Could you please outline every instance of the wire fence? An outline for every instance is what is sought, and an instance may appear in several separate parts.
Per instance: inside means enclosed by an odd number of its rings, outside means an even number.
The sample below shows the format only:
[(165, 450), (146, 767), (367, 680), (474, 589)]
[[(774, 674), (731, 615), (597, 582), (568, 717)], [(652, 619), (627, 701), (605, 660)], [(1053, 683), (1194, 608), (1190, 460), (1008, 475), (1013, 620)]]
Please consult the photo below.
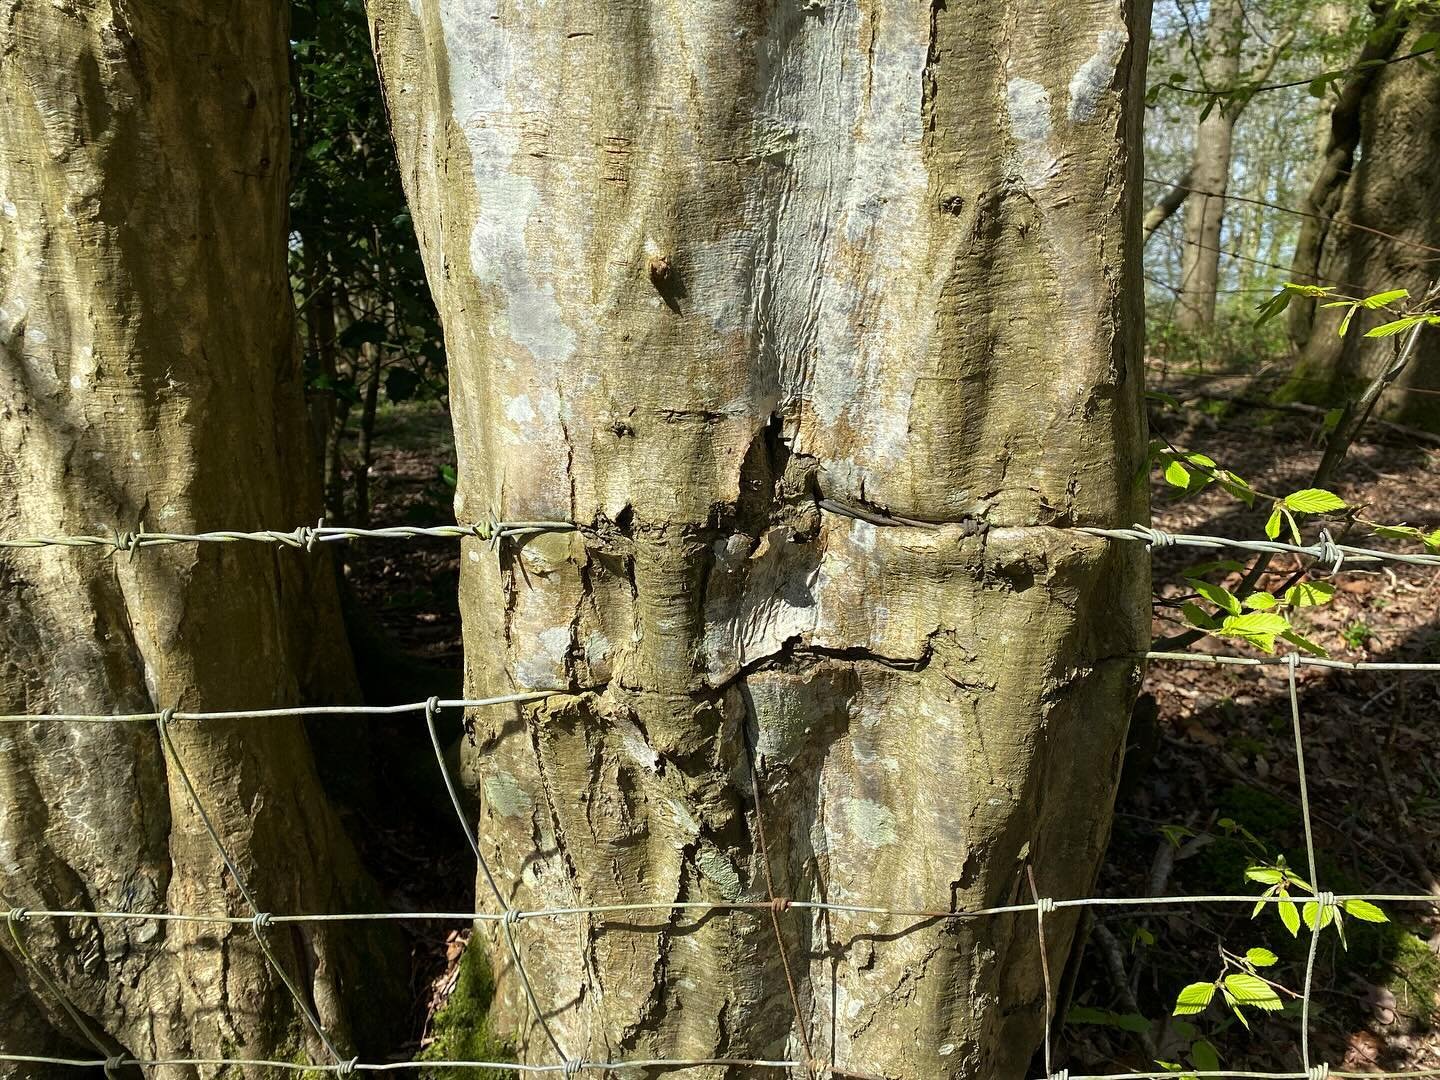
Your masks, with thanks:
[[(161, 710), (126, 714), (21, 713), (0, 715), (0, 725), (153, 724), (185, 791), (250, 913), (10, 908), (5, 921), (18, 955), (98, 1054), (91, 1059), (0, 1051), (0, 1061), (103, 1070), (108, 1078), (123, 1068), (234, 1066), (346, 1076), (424, 1068), (570, 1077), (626, 1069), (662, 1073), (730, 1067), (862, 1080), (886, 1080), (883, 1062), (844, 1063), (812, 1045), (780, 920), (820, 912), (923, 921), (961, 921), (1033, 913), (1036, 919), (1047, 1018), (1055, 1014), (1056, 1000), (1045, 940), (1047, 916), (1064, 909), (1250, 905), (1294, 902), (1281, 897), (1244, 894), (1054, 897), (1040, 895), (1028, 866), (1031, 902), (972, 909), (908, 909), (816, 901), (776, 895), (766, 848), (761, 762), (749, 756), (755, 832), (767, 896), (747, 901), (638, 901), (616, 904), (522, 909), (510, 906), (481, 848), (439, 738), (435, 718), (441, 711), (505, 708), (588, 692), (582, 687), (531, 690), (487, 698), (439, 698), (387, 706), (339, 705), (212, 711)], [(217, 829), (170, 734), (175, 724), (269, 720), (328, 715), (422, 715), (441, 779), (494, 906), (492, 910), (409, 912), (276, 912), (263, 909)], [(769, 914), (804, 1056), (781, 1059), (727, 1058), (592, 1060), (567, 1053), (533, 987), (516, 935), (519, 925), (540, 920), (603, 916), (644, 911), (705, 914)], [(475, 1060), (364, 1061), (345, 1057), (267, 941), (267, 932), (279, 925), (368, 921), (497, 923), (532, 1015), (557, 1060), (553, 1065)], [(263, 955), (330, 1059), (322, 1063), (240, 1058), (145, 1058), (113, 1053), (26, 943), (26, 926), (34, 920), (77, 918), (119, 921), (249, 926)], [(1186, 1076), (1252, 1078), (1256, 1080), (1324, 1080), (1328, 1077), (1440, 1078), (1440, 1070), (1345, 1072), (1316, 1059), (1312, 1051), (1310, 1011), (1319, 941), (1330, 914), (1352, 901), (1440, 905), (1434, 893), (1336, 893), (1323, 889), (1318, 874), (1298, 684), (1299, 669), (1440, 673), (1440, 662), (1349, 662), (1295, 654), (1267, 657), (1151, 651), (1129, 657), (1137, 662), (1184, 663), (1284, 669), (1288, 694), (1307, 866), (1315, 911), (1304, 971), (1299, 1069), (1288, 1072), (1183, 1070)], [(83, 547), (130, 553), (162, 544), (260, 542), (311, 550), (319, 543), (366, 538), (474, 537), (497, 544), (505, 538), (580, 528), (567, 522), (502, 522), (492, 518), (477, 525), (362, 529), (316, 526), (289, 530), (38, 536), (0, 541), (2, 548)], [(1173, 533), (1139, 525), (1119, 529), (1067, 526), (1077, 533), (1118, 542), (1294, 554), (1338, 573), (1346, 563), (1392, 562), (1440, 567), (1440, 557), (1334, 544), (1328, 536), (1311, 546)], [(1056, 1068), (1048, 1021), (1043, 1049), (1046, 1080), (1168, 1080), (1174, 1070), (1084, 1075)], [(948, 523), (905, 519), (825, 499), (822, 509), (878, 524), (944, 528)]]

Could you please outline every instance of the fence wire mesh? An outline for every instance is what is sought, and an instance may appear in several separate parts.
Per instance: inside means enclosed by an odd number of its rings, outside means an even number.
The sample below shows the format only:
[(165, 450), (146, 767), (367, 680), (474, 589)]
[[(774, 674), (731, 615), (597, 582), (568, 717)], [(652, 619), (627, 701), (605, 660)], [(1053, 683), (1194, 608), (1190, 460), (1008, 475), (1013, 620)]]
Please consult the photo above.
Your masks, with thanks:
[[(821, 912), (932, 921), (1035, 914), (1047, 1017), (1055, 1014), (1056, 998), (1045, 943), (1046, 917), (1061, 909), (1246, 905), (1292, 903), (1281, 897), (1244, 894), (1054, 897), (1039, 894), (1031, 865), (1026, 868), (1031, 902), (972, 909), (906, 909), (796, 899), (776, 894), (766, 844), (761, 762), (748, 746), (757, 846), (767, 894), (763, 901), (649, 901), (523, 910), (511, 906), (484, 856), (443, 749), (434, 718), (441, 710), (514, 706), (588, 692), (582, 688), (554, 688), (483, 698), (439, 698), (388, 706), (330, 705), (219, 711), (159, 711), (124, 714), (21, 713), (0, 715), (0, 725), (153, 723), (192, 805), (251, 913), (10, 908), (6, 926), (19, 956), (99, 1055), (90, 1059), (0, 1051), (0, 1061), (102, 1070), (108, 1078), (127, 1067), (243, 1067), (352, 1076), (357, 1073), (452, 1069), (570, 1077), (629, 1069), (664, 1073), (706, 1068), (740, 1067), (820, 1077), (886, 1080), (886, 1076), (864, 1070), (884, 1063), (843, 1063), (814, 1049), (781, 928), (783, 916)], [(171, 735), (173, 724), (346, 715), (397, 715), (422, 713), (442, 782), (496, 910), (407, 912), (271, 912), (263, 909), (214, 825)], [(592, 1060), (568, 1054), (537, 997), (515, 934), (520, 924), (536, 920), (599, 916), (640, 911), (768, 914), (804, 1058), (723, 1058)], [(275, 925), (349, 921), (497, 923), (534, 1019), (559, 1061), (551, 1064), (472, 1060), (363, 1061), (345, 1057), (265, 938)], [(311, 1063), (251, 1058), (145, 1058), (113, 1053), (26, 943), (25, 929), (33, 919), (76, 919), (248, 925), (265, 958), (331, 1061)], [(1349, 672), (1440, 672), (1440, 662), (1350, 662), (1296, 654), (1264, 657), (1150, 650), (1132, 658), (1144, 662), (1285, 668), (1307, 867), (1316, 907), (1306, 956), (1301, 1004), (1301, 1060), (1296, 1071), (1182, 1070), (1185, 1077), (1254, 1080), (1324, 1080), (1328, 1077), (1418, 1079), (1440, 1076), (1440, 1069), (1349, 1072), (1313, 1060), (1310, 1016), (1319, 941), (1331, 914), (1350, 901), (1440, 905), (1434, 893), (1335, 893), (1322, 889), (1318, 874), (1297, 675), (1302, 666)], [(293, 530), (223, 531), (188, 533), (113, 532), (108, 535), (58, 535), (0, 539), (0, 548), (108, 548), (112, 553), (168, 544), (258, 542), (311, 550), (319, 543), (358, 539), (477, 538), (495, 545), (508, 538), (582, 528), (566, 521), (503, 522), (493, 517), (473, 525), (358, 529), (307, 525)], [(1327, 533), (1311, 546), (1164, 531), (1137, 524), (1119, 529), (1061, 525), (1079, 534), (1158, 547), (1174, 546), (1294, 554), (1336, 574), (1348, 563), (1440, 566), (1440, 555), (1402, 553), (1335, 543)], [(1053, 1027), (1048, 1022), (1042, 1049), (1046, 1080), (1174, 1080), (1176, 1070), (1086, 1074), (1054, 1068)], [(946, 523), (894, 518), (826, 499), (821, 508), (876, 524), (944, 528)]]

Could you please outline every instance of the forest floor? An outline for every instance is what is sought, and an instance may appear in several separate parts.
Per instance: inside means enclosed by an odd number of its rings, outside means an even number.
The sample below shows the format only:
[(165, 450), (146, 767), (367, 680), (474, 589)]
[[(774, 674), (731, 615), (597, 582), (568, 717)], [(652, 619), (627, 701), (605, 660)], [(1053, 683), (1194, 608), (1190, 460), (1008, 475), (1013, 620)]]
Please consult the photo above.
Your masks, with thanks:
[[(1286, 669), (1153, 663), (1144, 686), (1158, 704), (1158, 723), (1133, 734), (1111, 845), (1097, 891), (1112, 896), (1262, 892), (1244, 873), (1246, 865), (1283, 855), (1303, 875), (1306, 863)], [(1309, 932), (1292, 937), (1269, 907), (1252, 920), (1249, 907), (1186, 905), (1148, 910), (1101, 908), (1076, 978), (1068, 1024), (1056, 1037), (1056, 1065), (1080, 1074), (1154, 1069), (1156, 1059), (1195, 1069), (1212, 1063), (1212, 1049), (1224, 1069), (1296, 1071), (1301, 1060), (1299, 1007)], [(1320, 884), (1333, 892), (1440, 893), (1440, 740), (1435, 737), (1440, 675), (1301, 670), (1298, 685)], [(1332, 932), (1320, 939), (1310, 1014), (1312, 1061), (1351, 1071), (1440, 1069), (1440, 910), (1438, 904), (1385, 904), (1391, 922), (1380, 926), (1346, 918), (1347, 951)], [(1181, 448), (1202, 451), (1264, 491), (1283, 493), (1306, 487), (1319, 458), (1320, 417), (1187, 396), (1194, 389), (1245, 397), (1244, 385), (1169, 384), (1187, 407), (1152, 414), (1152, 430)], [(1340, 660), (1440, 660), (1440, 571), (1395, 565), (1382, 569), (1344, 567), (1333, 602), (1303, 611), (1304, 632)], [(441, 539), (405, 546), (355, 544), (347, 574), (355, 593), (392, 639), (419, 662), (456, 671), (462, 660), (457, 602), (458, 544)], [(446, 414), (439, 406), (409, 405), (381, 413), (372, 479), (375, 522), (449, 522), (454, 460)], [(1439, 526), (1438, 446), (1376, 428), (1354, 449), (1335, 490), (1374, 520)], [(1247, 1030), (1214, 1001), (1200, 1016), (1169, 1017), (1180, 986), (1219, 975), (1221, 948), (1240, 954), (1258, 946), (1274, 951), (1279, 961), (1261, 973), (1285, 989), (1282, 1013), (1250, 1012)], [(1182, 501), (1159, 481), (1153, 491), (1153, 522), (1163, 529), (1262, 538), (1265, 509), (1250, 509), (1214, 487)], [(415, 938), (416, 1047), (424, 1046), (432, 1015), (456, 981), (465, 933), (436, 931)], [(425, 873), (445, 880), (453, 902), (467, 903), (473, 878), (463, 853), (391, 834), (397, 877), (416, 860), (432, 860)], [(1177, 548), (1156, 553), (1156, 594), (1172, 600), (1186, 590), (1179, 570), (1207, 556)], [(1177, 632), (1172, 609), (1159, 608), (1156, 637)], [(1234, 643), (1202, 640), (1192, 650), (1243, 653)], [(1286, 576), (1296, 563), (1281, 557), (1273, 570)]]

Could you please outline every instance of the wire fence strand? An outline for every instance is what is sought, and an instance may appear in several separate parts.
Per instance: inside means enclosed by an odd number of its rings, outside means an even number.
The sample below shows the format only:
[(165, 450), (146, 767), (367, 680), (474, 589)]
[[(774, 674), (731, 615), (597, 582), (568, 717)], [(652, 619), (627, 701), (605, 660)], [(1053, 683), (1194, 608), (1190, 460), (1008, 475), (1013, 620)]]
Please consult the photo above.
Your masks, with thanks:
[[(172, 709), (128, 714), (27, 713), (0, 715), (0, 724), (154, 723), (185, 791), (252, 914), (14, 907), (5, 916), (21, 957), (102, 1055), (108, 1048), (23, 942), (21, 925), (35, 919), (81, 919), (249, 925), (267, 960), (333, 1061), (325, 1065), (238, 1058), (142, 1058), (122, 1055), (91, 1059), (2, 1052), (0, 1061), (115, 1071), (120, 1067), (237, 1066), (348, 1075), (409, 1070), (417, 1066), (567, 1077), (627, 1069), (663, 1073), (729, 1067), (879, 1080), (879, 1074), (838, 1063), (833, 1038), (826, 1062), (817, 1059), (780, 920), (809, 913), (912, 921), (905, 934), (938, 922), (1034, 914), (1044, 990), (1045, 1080), (1172, 1080), (1173, 1072), (1086, 1075), (1055, 1068), (1050, 1022), (1056, 1008), (1046, 943), (1046, 916), (1064, 908), (1128, 908), (1134, 909), (1294, 903), (1290, 897), (1241, 894), (1051, 897), (1038, 890), (1033, 863), (1025, 863), (1031, 902), (978, 907), (895, 908), (792, 898), (777, 893), (765, 842), (761, 775), (763, 761), (749, 751), (759, 860), (766, 892), (765, 899), (714, 901), (647, 901), (525, 909), (511, 906), (483, 851), (439, 738), (435, 717), (441, 710), (521, 707), (605, 688), (526, 689), (489, 697), (426, 700), (389, 706), (327, 705), (184, 712)], [(330, 716), (400, 715), (421, 714), (450, 802), (497, 910), (334, 913), (265, 911), (239, 869), (200, 798), (171, 734), (174, 724)], [(521, 923), (540, 919), (591, 918), (652, 912), (672, 923), (676, 913), (770, 916), (804, 1060), (733, 1057), (596, 1061), (569, 1055), (539, 1000), (514, 932)], [(558, 1061), (551, 1063), (467, 1060), (366, 1062), (345, 1058), (265, 940), (264, 930), (279, 924), (316, 924), (368, 920), (497, 924), (532, 1014)], [(1300, 667), (1347, 672), (1440, 672), (1440, 662), (1343, 661), (1311, 656), (1258, 656), (1152, 651), (1112, 659), (1285, 669), (1314, 916), (1305, 970), (1301, 1025), (1301, 1072), (1185, 1071), (1193, 1077), (1239, 1077), (1254, 1080), (1322, 1080), (1327, 1077), (1440, 1078), (1440, 1070), (1346, 1073), (1312, 1061), (1310, 1010), (1320, 936), (1335, 914), (1349, 901), (1434, 904), (1432, 892), (1366, 892), (1338, 895), (1320, 890), (1298, 687)], [(312, 550), (317, 542), (354, 539), (476, 538), (488, 541), (578, 528), (566, 522), (500, 522), (493, 519), (480, 525), (329, 530), (322, 526), (280, 531), (54, 536), (0, 541), (0, 547), (92, 547), (133, 552), (152, 545), (191, 542), (262, 542)], [(1292, 553), (1338, 572), (1345, 563), (1397, 562), (1425, 566), (1440, 566), (1440, 555), (1407, 554), (1334, 543), (1327, 534), (1310, 546), (1167, 532), (1138, 524), (1129, 528), (1063, 527), (1092, 537), (1164, 547), (1230, 548), (1261, 553)], [(822, 509), (879, 524), (942, 529), (958, 523), (914, 521), (825, 500)]]

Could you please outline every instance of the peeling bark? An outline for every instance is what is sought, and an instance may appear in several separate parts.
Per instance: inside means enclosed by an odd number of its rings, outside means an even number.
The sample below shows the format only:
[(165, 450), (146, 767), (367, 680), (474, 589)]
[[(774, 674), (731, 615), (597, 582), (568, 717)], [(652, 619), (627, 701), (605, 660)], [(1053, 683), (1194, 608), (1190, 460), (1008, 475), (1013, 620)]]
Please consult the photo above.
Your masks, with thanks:
[[(285, 263), (285, 186), (288, 127), (286, 4), (249, 3), (244, 16), (205, 0), (119, 6), (102, 1), (44, 4), (0, 2), (0, 430), (0, 534), (15, 535), (298, 525), (318, 515)], [(91, 548), (0, 551), (0, 712), (94, 713), (277, 706), (354, 695), (332, 571), (324, 560), (256, 545), (177, 545), (111, 558)], [(0, 725), (0, 906), (248, 914), (150, 725)], [(29, 924), (32, 951), (112, 1049), (140, 1057), (299, 1055), (303, 1049), (294, 1007), (244, 927), (80, 919)], [(202, 798), (261, 903), (277, 911), (351, 910), (371, 901), (354, 854), (322, 797), (306, 737), (299, 723), (177, 725), (173, 735)], [(360, 974), (385, 972), (385, 958), (365, 934), (272, 930), (272, 945), (342, 1043), (347, 1043)], [(0, 1045), (17, 1052), (63, 1044), (91, 1049), (17, 956), (0, 957)], [(379, 1010), (385, 982), (365, 986), (365, 1004)], [(51, 1075), (20, 1066), (0, 1066), (3, 1076)], [(180, 1078), (196, 1071), (172, 1066), (154, 1075)]]
[[(1121, 1), (536, 6), (483, 0), (374, 0), (372, 26), (405, 181), (446, 335), (459, 460), (457, 518), (567, 518), (583, 532), (538, 536), (496, 558), (469, 544), (461, 582), (469, 690), (571, 687), (540, 707), (477, 716), (464, 778), (479, 800), (481, 843), (514, 905), (767, 898), (761, 824), (779, 896), (943, 911), (1027, 900), (1027, 857), (1046, 895), (1084, 895), (1099, 864), (1148, 615), (1146, 554), (1054, 528), (1144, 517), (1139, 313), (1138, 129), (1148, 11)], [(520, 947), (550, 1023), (569, 1057), (815, 1057), (870, 1074), (900, 1077), (1020, 1077), (1042, 1034), (1046, 1012), (1033, 914), (968, 922), (790, 911), (781, 920), (802, 1014), (792, 1010), (769, 912), (573, 918), (520, 926)], [(554, 1060), (500, 947), (497, 1010), (529, 1061)], [(1052, 970), (1060, 970), (1076, 920), (1063, 912), (1046, 920)], [(739, 1079), (762, 1071), (735, 1065), (696, 1072)]]

